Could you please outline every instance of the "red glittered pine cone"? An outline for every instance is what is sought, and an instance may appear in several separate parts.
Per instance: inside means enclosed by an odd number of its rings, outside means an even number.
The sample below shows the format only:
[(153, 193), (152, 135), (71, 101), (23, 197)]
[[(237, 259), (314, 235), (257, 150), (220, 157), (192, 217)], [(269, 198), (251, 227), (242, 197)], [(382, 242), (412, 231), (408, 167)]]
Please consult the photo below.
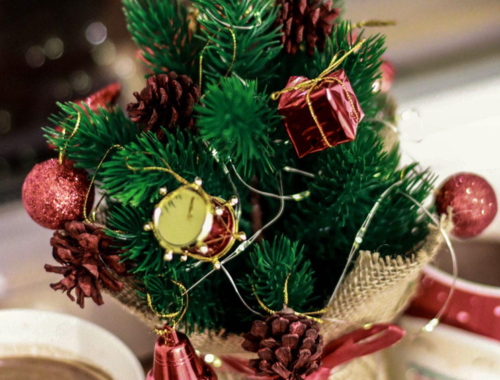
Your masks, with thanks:
[(50, 243), (53, 248), (53, 257), (61, 266), (45, 265), (45, 271), (63, 275), (64, 279), (50, 286), (55, 290), (63, 290), (72, 301), (76, 301), (71, 292), (75, 289), (77, 303), (83, 308), (86, 298), (92, 298), (95, 303), (99, 305), (104, 304), (101, 292), (101, 286), (112, 292), (116, 292), (122, 290), (124, 284), (116, 279), (114, 274), (125, 275), (127, 270), (124, 264), (120, 262), (120, 256), (121, 250), (114, 247), (116, 244), (113, 239), (105, 234), (103, 227), (76, 221), (66, 222), (64, 230), (55, 231)]
[(167, 74), (154, 75), (148, 78), (146, 87), (140, 92), (134, 92), (137, 102), (128, 104), (127, 109), (131, 120), (138, 123), (141, 127), (143, 131), (151, 131), (155, 133), (161, 141), (164, 141), (165, 133), (161, 127), (170, 130), (177, 128), (190, 130), (194, 129), (194, 122), (193, 115), (194, 107), (199, 101), (200, 95), (198, 87), (191, 78), (185, 75), (177, 75), (174, 71)]
[(254, 321), (250, 332), (244, 335), (245, 340), (242, 344), (242, 348), (248, 351), (257, 353), (259, 358), (250, 360), (249, 366), (255, 370), (256, 376), (269, 376), (275, 379), (300, 380), (316, 371), (321, 365), (321, 357), (323, 346), (323, 337), (319, 334), (320, 328), (318, 323), (309, 318), (291, 313), (278, 313), (267, 317), (264, 321), (260, 320)]
[(294, 56), (302, 42), (306, 40), (307, 52), (309, 56), (313, 56), (316, 46), (319, 51), (324, 51), (326, 40), (332, 33), (335, 19), (340, 15), (340, 8), (333, 8), (333, 0), (277, 0), (276, 4), (280, 6), (275, 24), (275, 26), (282, 26), (282, 42), (287, 53)]

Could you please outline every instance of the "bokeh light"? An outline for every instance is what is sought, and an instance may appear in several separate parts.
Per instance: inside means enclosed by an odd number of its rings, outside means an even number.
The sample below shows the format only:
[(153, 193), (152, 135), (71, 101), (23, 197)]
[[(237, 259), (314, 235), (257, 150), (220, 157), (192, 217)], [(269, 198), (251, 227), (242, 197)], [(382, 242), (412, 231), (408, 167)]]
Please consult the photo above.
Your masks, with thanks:
[(0, 134), (4, 134), (8, 133), (11, 129), (11, 114), (6, 110), (0, 110)]
[(56, 38), (49, 38), (44, 45), (44, 50), (46, 57), (52, 60), (58, 59), (59, 58), (63, 55), (64, 49), (64, 45), (63, 41), (59, 38), (55, 37)]
[(71, 83), (72, 87), (75, 92), (76, 93), (82, 95), (87, 93), (91, 90), (92, 83), (91, 79), (87, 73), (83, 71), (75, 71), (71, 77)]
[(28, 49), (28, 50), (25, 56), (27, 64), (31, 67), (34, 68), (38, 68), (42, 66), (44, 64), (45, 60), (45, 54), (44, 49), (40, 46), (33, 46)]
[(94, 61), (97, 65), (102, 66), (106, 66), (112, 64), (116, 57), (116, 46), (110, 40), (106, 40), (101, 44), (97, 46), (92, 50), (91, 54)]
[(88, 26), (85, 33), (87, 41), (94, 45), (98, 45), (102, 43), (106, 40), (107, 36), (107, 29), (105, 25), (103, 23), (99, 22), (94, 22)]
[(134, 61), (129, 57), (125, 56), (118, 59), (114, 67), (115, 73), (119, 76), (124, 79), (130, 78), (135, 74), (136, 70), (136, 65)]

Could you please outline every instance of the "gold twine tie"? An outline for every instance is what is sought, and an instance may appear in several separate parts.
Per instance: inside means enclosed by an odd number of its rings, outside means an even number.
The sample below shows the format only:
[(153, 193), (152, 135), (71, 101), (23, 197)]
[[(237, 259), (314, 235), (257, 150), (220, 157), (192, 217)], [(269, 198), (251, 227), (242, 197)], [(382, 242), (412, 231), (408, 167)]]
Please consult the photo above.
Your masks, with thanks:
[[(305, 317), (313, 320), (318, 323), (323, 323), (323, 320), (311, 316), (325, 313), (329, 308), (325, 308), (320, 310), (311, 312), (304, 313), (300, 313), (290, 309), (295, 315)], [(252, 289), (257, 301), (263, 310), (270, 314), (270, 315), (280, 313), (279, 311), (275, 311), (267, 307), (257, 294), (256, 290), (254, 285), (252, 285)], [(288, 290), (288, 285), (289, 279), (291, 276), (291, 272), (287, 277), (285, 281), (284, 288), (284, 306), (283, 310), (288, 308), (289, 299)]]

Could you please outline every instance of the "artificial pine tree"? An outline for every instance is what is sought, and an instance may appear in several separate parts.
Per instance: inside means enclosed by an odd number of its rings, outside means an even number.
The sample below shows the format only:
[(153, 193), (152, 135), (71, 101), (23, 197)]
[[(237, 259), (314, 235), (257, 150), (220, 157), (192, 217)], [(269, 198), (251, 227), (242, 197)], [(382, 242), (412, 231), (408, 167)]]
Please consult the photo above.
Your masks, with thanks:
[[(380, 131), (388, 120), (393, 123), (392, 104), (386, 95), (374, 90), (374, 83), (381, 78), (380, 68), (385, 50), (383, 35), (365, 37), (365, 30), (352, 30), (351, 22), (338, 19), (335, 1), (315, 12), (314, 7), (324, 7), (315, 1), (225, 0), (194, 0), (188, 7), (179, 0), (123, 0), (129, 30), (142, 51), (147, 67), (157, 75), (149, 77), (147, 89), (136, 95), (139, 103), (129, 105), (130, 121), (118, 107), (94, 111), (80, 104), (60, 104), (60, 113), (52, 118), (55, 127), (45, 129), (48, 140), (94, 178), (104, 193), (106, 232), (120, 244), (121, 256), (135, 280), (143, 302), (163, 314), (183, 308), (185, 295), (175, 283), (182, 283), (189, 291), (190, 305), (181, 326), (189, 333), (199, 331), (244, 333), (250, 329), (253, 316), (248, 307), (264, 312), (255, 299), (260, 299), (270, 309), (281, 311), (284, 301), (283, 289), (287, 281), (288, 306), (297, 311), (306, 312), (325, 308), (346, 263), (351, 246), (377, 199), (395, 183), (398, 189), (384, 199), (359, 245), (359, 250), (381, 251), (384, 255), (409, 257), (420, 247), (430, 231), (418, 208), (405, 194), (422, 203), (430, 193), (434, 177), (414, 164), (401, 168), (398, 146), (386, 147)], [(357, 102), (365, 117), (347, 111), (346, 118), (353, 119), (354, 141), (337, 144), (322, 135), (328, 147), (299, 159), (278, 109), (277, 96), (270, 96), (285, 89), (291, 77), (321, 78), (335, 56), (335, 72), (343, 70), (352, 88), (348, 91), (342, 82), (333, 101), (341, 110)], [(201, 195), (201, 185), (208, 206), (215, 210), (210, 220), (223, 216), (247, 235), (247, 240), (225, 221), (203, 244), (178, 250), (165, 248), (168, 233), (150, 221), (161, 213), (156, 205), (165, 197), (181, 189)], [(333, 91), (334, 79), (315, 82), (302, 90), (302, 97), (311, 96), (312, 106), (305, 108), (315, 134), (321, 126), (322, 108), (315, 108), (321, 91)], [(283, 5), (298, 7), (304, 4), (316, 25), (296, 25), (302, 18), (294, 18), (293, 32), (285, 28)], [(265, 228), (255, 228), (256, 192)], [(220, 252), (228, 248), (223, 257), (207, 257), (210, 250)], [(185, 216), (190, 221), (195, 200), (194, 194)], [(233, 232), (224, 245), (219, 241), (227, 229)], [(298, 38), (300, 28), (317, 39)], [(228, 202), (235, 195), (240, 205)], [(174, 196), (169, 204), (183, 202)], [(82, 119), (75, 133), (77, 115)], [(60, 124), (66, 133), (55, 130)]]

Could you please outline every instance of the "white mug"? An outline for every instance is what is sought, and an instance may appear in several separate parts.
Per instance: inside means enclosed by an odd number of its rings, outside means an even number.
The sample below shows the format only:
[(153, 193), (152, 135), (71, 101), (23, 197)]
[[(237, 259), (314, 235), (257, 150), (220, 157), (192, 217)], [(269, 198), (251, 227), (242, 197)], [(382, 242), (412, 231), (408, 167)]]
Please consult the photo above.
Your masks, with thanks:
[(77, 360), (99, 368), (117, 380), (145, 380), (144, 372), (138, 360), (129, 348), (116, 337), (109, 332), (98, 326), (73, 316), (44, 311), (34, 310), (13, 309), (0, 311), (0, 358), (28, 356), (66, 360)]

